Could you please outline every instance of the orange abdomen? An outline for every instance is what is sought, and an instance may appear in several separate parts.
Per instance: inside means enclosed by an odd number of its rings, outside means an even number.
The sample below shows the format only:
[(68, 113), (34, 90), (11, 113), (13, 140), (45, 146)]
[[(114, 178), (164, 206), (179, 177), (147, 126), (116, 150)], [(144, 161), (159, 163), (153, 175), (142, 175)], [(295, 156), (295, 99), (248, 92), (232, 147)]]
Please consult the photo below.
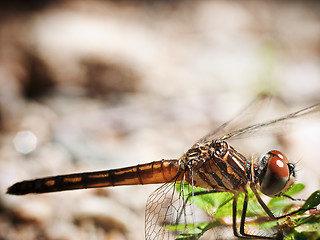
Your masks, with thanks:
[(178, 179), (179, 169), (179, 160), (162, 160), (140, 165), (118, 169), (94, 172), (89, 172), (72, 174), (55, 176), (20, 182), (16, 183), (8, 189), (8, 193), (18, 195), (22, 195), (30, 193), (41, 193), (61, 191), (79, 189), (126, 185), (150, 184), (171, 182)]

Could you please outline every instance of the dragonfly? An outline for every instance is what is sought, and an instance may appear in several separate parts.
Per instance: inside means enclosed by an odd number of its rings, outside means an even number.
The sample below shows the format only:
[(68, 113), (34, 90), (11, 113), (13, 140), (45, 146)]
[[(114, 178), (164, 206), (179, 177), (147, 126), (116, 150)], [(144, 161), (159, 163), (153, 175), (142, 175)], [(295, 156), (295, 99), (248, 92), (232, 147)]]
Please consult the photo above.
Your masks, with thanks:
[[(232, 213), (232, 229), (235, 237), (248, 239), (252, 238), (267, 239), (275, 239), (275, 236), (261, 236), (249, 234), (245, 231), (246, 218), (249, 198), (248, 189), (251, 189), (258, 202), (270, 219), (276, 220), (290, 216), (300, 211), (301, 209), (279, 216), (275, 216), (260, 196), (261, 193), (270, 197), (282, 197), (294, 182), (296, 174), (295, 165), (281, 152), (277, 150), (270, 150), (258, 159), (249, 159), (229, 144), (230, 140), (276, 124), (282, 122), (300, 117), (320, 110), (320, 103), (319, 103), (275, 119), (251, 125), (216, 137), (217, 132), (226, 127), (231, 121), (225, 123), (215, 130), (204, 136), (198, 141), (178, 159), (164, 159), (144, 164), (115, 169), (93, 172), (86, 172), (54, 176), (23, 181), (14, 184), (8, 188), (7, 193), (15, 195), (35, 194), (89, 188), (107, 187), (125, 185), (163, 184), (149, 196), (146, 206), (145, 225), (145, 240), (162, 240), (175, 239), (171, 226), (178, 225), (183, 221), (185, 222), (183, 229), (176, 230), (175, 232), (187, 230), (190, 226), (189, 221), (186, 216), (190, 200), (196, 196), (220, 192), (228, 192), (233, 194)], [(237, 224), (237, 206), (240, 192), (244, 195), (240, 224)], [(197, 186), (205, 190), (197, 192), (193, 191)], [(186, 184), (191, 190), (186, 195)]]

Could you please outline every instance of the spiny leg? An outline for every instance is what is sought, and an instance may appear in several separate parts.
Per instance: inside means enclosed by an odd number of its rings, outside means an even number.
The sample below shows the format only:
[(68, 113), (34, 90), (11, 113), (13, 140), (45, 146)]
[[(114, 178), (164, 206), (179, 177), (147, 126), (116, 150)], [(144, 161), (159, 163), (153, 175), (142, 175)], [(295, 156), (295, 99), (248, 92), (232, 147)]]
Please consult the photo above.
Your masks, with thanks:
[(233, 232), (236, 237), (240, 238), (244, 238), (243, 236), (239, 235), (238, 231), (237, 230), (237, 206), (238, 194), (236, 193), (234, 193), (233, 206), (232, 222)]
[[(233, 232), (236, 237), (244, 239), (247, 239), (248, 237), (241, 235), (241, 226), (240, 229), (240, 234), (238, 233), (237, 228), (237, 206), (238, 194), (236, 193), (234, 193), (233, 208), (233, 215), (232, 220)], [(242, 215), (241, 222), (243, 217)], [(245, 216), (244, 217), (245, 219)]]
[(297, 199), (292, 197), (293, 196), (290, 196), (285, 194), (281, 196), (291, 199), (293, 201), (304, 201), (305, 203), (306, 199), (302, 199), (298, 198)]
[(249, 198), (247, 192), (245, 195), (243, 206), (241, 218), (240, 225), (240, 234), (241, 234), (243, 238), (251, 238), (268, 239), (274, 239), (273, 237), (261, 236), (253, 235), (245, 233), (245, 222)]
[(276, 220), (293, 215), (303, 210), (308, 210), (310, 209), (305, 209), (301, 208), (299, 209), (286, 214), (284, 214), (280, 216), (275, 216), (267, 206), (262, 199), (258, 193), (253, 183), (252, 184), (251, 182), (250, 187), (254, 193), (258, 201), (261, 206), (271, 219)]
[(188, 198), (194, 196), (196, 196), (208, 194), (222, 192), (219, 190), (203, 190), (205, 191), (201, 191), (192, 193), (189, 194)]

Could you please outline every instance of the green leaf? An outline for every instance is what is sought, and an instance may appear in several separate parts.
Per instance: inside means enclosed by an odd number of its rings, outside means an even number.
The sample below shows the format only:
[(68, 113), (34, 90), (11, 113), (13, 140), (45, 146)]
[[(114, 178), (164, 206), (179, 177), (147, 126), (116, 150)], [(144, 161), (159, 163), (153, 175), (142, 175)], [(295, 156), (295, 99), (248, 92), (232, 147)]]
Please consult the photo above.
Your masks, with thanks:
[(314, 239), (315, 240), (319, 239), (320, 235), (316, 233), (308, 232), (302, 232), (300, 233), (296, 231), (292, 231), (294, 232), (285, 237), (286, 240), (308, 240), (312, 239), (312, 240)]
[[(184, 232), (180, 234), (179, 235), (176, 239), (177, 240), (192, 240), (200, 238), (206, 231), (214, 227), (221, 226), (221, 225), (220, 221), (212, 221), (214, 222), (206, 223), (208, 222), (203, 223), (199, 223), (194, 225), (193, 226), (188, 224), (188, 229)], [(184, 224), (183, 227), (185, 226)]]
[(310, 215), (312, 216), (304, 217), (303, 217), (298, 220), (297, 221), (295, 225), (297, 226), (296, 230), (299, 232), (306, 231), (316, 231), (320, 230), (320, 215)]
[(284, 193), (287, 194), (285, 195), (292, 196), (302, 191), (305, 187), (305, 185), (301, 183), (297, 183), (299, 184), (294, 184), (289, 190)]
[[(300, 215), (294, 215), (290, 217), (281, 219), (277, 221), (269, 219), (255, 197), (254, 193), (248, 188), (249, 201), (248, 204), (247, 217), (252, 217), (253, 221), (247, 222), (246, 225), (249, 229), (249, 226), (258, 224), (260, 229), (277, 229), (279, 224), (283, 229), (285, 235), (285, 239), (289, 240), (312, 239), (320, 239), (320, 215), (300, 216), (306, 212), (307, 209), (315, 208), (315, 207), (320, 204), (320, 190), (317, 191), (310, 195), (302, 207), (304, 209), (299, 212)], [(220, 226), (226, 216), (232, 216), (232, 206), (233, 194), (225, 192), (202, 194), (197, 194), (193, 197), (190, 197), (193, 190), (195, 193), (207, 190), (200, 188), (188, 185), (181, 187), (177, 187), (177, 190), (183, 193), (182, 195), (197, 206), (201, 208), (216, 220), (212, 221), (214, 222), (197, 224), (188, 226), (188, 230), (185, 230), (185, 225), (171, 227), (175, 230), (185, 231), (176, 239), (183, 240), (197, 239), (200, 237), (208, 230), (216, 226)], [(268, 206), (273, 213), (278, 214), (287, 213), (296, 209), (297, 201), (293, 201), (286, 197), (278, 197), (270, 200)], [(294, 184), (285, 194), (289, 196), (292, 196), (302, 191), (306, 186), (302, 184)], [(238, 199), (237, 216), (240, 217), (245, 194), (241, 193)]]
[(232, 202), (233, 196), (231, 196), (226, 200), (228, 201), (226, 201), (219, 207), (218, 208), (214, 214), (214, 217), (219, 218), (227, 216), (230, 216), (232, 213)]
[(276, 220), (272, 221), (270, 221), (263, 223), (259, 224), (259, 229), (267, 229), (272, 228), (278, 225), (278, 221)]
[(165, 228), (171, 231), (184, 231), (186, 229), (192, 229), (196, 228), (196, 225), (198, 224), (193, 224), (189, 223), (191, 224), (175, 224), (169, 225), (169, 224), (165, 226)]
[[(294, 204), (294, 201), (293, 201), (286, 197), (282, 196), (280, 197), (278, 197), (271, 199), (267, 205), (271, 210), (279, 215), (284, 214), (284, 213), (289, 211)], [(285, 195), (292, 196), (302, 191), (305, 187), (305, 185), (303, 184), (294, 184), (285, 194)]]
[(301, 215), (308, 210), (312, 208), (314, 208), (320, 204), (320, 190), (318, 190), (311, 194), (309, 198), (305, 201), (305, 204), (300, 208), (304, 209), (302, 210), (297, 214)]
[[(288, 204), (285, 203), (284, 199), (288, 199), (286, 197), (280, 196), (282, 197), (277, 197), (270, 200), (268, 204), (268, 207), (271, 208), (278, 208), (279, 206), (286, 207)], [(296, 184), (294, 184), (285, 194), (285, 195), (292, 196), (302, 191), (305, 187), (305, 185), (300, 183)], [(289, 204), (291, 204), (292, 202), (291, 200)]]

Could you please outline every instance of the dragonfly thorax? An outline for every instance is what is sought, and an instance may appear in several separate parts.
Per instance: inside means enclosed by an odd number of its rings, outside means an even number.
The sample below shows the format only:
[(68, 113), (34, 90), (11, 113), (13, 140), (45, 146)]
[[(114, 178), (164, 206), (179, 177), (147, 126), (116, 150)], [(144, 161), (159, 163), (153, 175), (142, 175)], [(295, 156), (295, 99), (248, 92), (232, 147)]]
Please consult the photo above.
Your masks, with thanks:
[(213, 189), (219, 191), (223, 191), (232, 192), (237, 191), (244, 192), (247, 184), (250, 178), (249, 173), (250, 173), (251, 165), (246, 159), (246, 158), (233, 148), (225, 141), (221, 140), (212, 141), (197, 145), (187, 151), (183, 156), (181, 161), (184, 165), (186, 180), (191, 185), (208, 189)]

